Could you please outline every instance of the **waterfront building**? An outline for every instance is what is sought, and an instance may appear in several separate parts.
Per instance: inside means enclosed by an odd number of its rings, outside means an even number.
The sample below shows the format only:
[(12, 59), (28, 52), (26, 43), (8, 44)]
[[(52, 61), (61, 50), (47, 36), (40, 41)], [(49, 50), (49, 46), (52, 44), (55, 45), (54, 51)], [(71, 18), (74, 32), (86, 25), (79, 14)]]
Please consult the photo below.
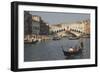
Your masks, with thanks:
[(24, 40), (28, 40), (33, 37), (32, 36), (32, 35), (36, 35), (35, 39), (36, 38), (40, 35), (42, 36), (43, 35), (48, 35), (49, 33), (49, 25), (48, 27), (47, 23), (44, 22), (40, 16), (34, 15), (32, 15), (28, 12), (30, 11), (24, 11)]
[(34, 15), (32, 17), (32, 34), (41, 35), (48, 35), (49, 33), (49, 25), (48, 27), (47, 23), (44, 22), (40, 16)]
[(31, 30), (32, 24), (32, 16), (28, 11), (24, 11), (24, 35), (28, 35), (32, 34), (32, 28)]
[(86, 34), (90, 34), (90, 20), (86, 20), (85, 23), (85, 28), (84, 26), (85, 30), (84, 28)]
[(40, 33), (38, 34), (43, 35), (48, 35), (49, 33), (49, 26), (46, 22), (42, 21), (41, 20), (40, 29)]
[(32, 34), (34, 34), (39, 35), (40, 29), (40, 25), (41, 17), (35, 15), (33, 16), (32, 17)]

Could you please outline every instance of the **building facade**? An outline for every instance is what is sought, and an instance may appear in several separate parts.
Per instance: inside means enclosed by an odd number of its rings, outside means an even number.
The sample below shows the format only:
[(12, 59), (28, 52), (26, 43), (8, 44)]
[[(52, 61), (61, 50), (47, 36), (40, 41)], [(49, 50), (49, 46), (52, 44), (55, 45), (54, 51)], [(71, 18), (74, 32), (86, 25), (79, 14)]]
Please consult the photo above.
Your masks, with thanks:
[(32, 28), (31, 30), (32, 24), (32, 16), (28, 11), (24, 11), (24, 35), (28, 35), (32, 34)]
[(40, 23), (41, 23), (40, 28), (40, 33), (38, 34), (43, 35), (48, 35), (49, 33), (49, 25), (42, 20)]
[(44, 22), (40, 16), (34, 15), (32, 17), (32, 34), (41, 35), (48, 35), (49, 33), (49, 25), (48, 27), (47, 23)]
[(40, 31), (40, 23), (41, 17), (37, 16), (32, 16), (32, 34), (34, 34), (39, 35)]
[(90, 34), (90, 20), (86, 20), (85, 23), (85, 28), (84, 26), (85, 30), (84, 28), (86, 34)]

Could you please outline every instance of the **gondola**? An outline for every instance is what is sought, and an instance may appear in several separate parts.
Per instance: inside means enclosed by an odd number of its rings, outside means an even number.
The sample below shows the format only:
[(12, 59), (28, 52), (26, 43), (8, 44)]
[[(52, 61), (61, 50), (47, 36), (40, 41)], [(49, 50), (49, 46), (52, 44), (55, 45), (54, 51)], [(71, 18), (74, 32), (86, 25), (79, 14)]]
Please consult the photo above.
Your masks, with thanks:
[(39, 41), (37, 40), (32, 40), (31, 42), (29, 41), (24, 41), (24, 44), (35, 44)]
[(77, 44), (75, 47), (65, 48), (62, 46), (62, 50), (65, 56), (67, 56), (76, 55), (82, 53), (83, 47), (83, 42), (80, 42), (79, 47)]
[(66, 49), (62, 48), (64, 55), (67, 56), (76, 55), (82, 53), (82, 48), (67, 48), (69, 49), (65, 48)]

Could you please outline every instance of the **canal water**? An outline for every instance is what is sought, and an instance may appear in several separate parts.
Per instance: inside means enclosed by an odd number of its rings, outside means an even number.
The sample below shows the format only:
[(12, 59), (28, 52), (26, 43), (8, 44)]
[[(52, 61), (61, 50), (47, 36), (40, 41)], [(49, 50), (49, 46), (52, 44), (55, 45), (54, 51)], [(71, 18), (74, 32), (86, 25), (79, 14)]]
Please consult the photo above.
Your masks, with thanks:
[(66, 37), (67, 38), (62, 38), (59, 40), (49, 40), (41, 42), (39, 42), (35, 44), (24, 44), (24, 61), (27, 62), (36, 61), (40, 61), (55, 60), (62, 60), (77, 59), (86, 59), (90, 58), (90, 38), (83, 38), (83, 43), (84, 47), (82, 51), (83, 52), (77, 55), (74, 55), (68, 58), (65, 56), (62, 50), (62, 46), (67, 49), (71, 47), (76, 47), (74, 46), (79, 44), (79, 39), (77, 40), (70, 40)]

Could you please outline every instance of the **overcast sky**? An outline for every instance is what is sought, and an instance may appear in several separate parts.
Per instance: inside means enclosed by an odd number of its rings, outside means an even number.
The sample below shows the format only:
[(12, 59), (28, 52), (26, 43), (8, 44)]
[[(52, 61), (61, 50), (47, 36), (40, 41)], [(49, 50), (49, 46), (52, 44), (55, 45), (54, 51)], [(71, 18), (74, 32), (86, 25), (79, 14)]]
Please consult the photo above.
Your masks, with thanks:
[(42, 21), (43, 19), (46, 23), (51, 24), (64, 23), (70, 23), (84, 20), (89, 19), (90, 19), (90, 14), (86, 14), (85, 12), (85, 14), (83, 13), (79, 14), (81, 13), (63, 13), (59, 12), (61, 13), (57, 12), (42, 12), (34, 11), (30, 11), (30, 14), (35, 15), (41, 16), (42, 17)]

